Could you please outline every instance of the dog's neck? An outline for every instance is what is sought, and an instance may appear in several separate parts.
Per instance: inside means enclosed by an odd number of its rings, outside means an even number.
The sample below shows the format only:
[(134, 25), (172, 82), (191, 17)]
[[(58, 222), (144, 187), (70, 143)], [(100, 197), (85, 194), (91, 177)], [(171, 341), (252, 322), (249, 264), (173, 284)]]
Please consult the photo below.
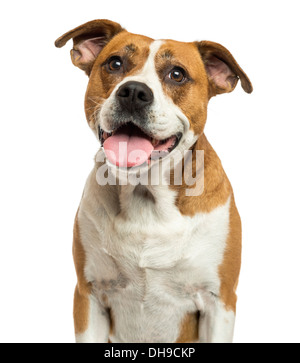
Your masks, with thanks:
[[(177, 206), (182, 214), (186, 214), (185, 210), (193, 210), (191, 204), (195, 204), (195, 198), (192, 198), (194, 189), (196, 197), (200, 202), (197, 208), (203, 211), (209, 211), (218, 202), (227, 200), (230, 191), (226, 176), (223, 170), (219, 159), (207, 140), (203, 133), (197, 140), (191, 149), (191, 157), (186, 159), (183, 163), (178, 165), (177, 175), (182, 175), (182, 184), (174, 184), (174, 170), (171, 172), (170, 183), (164, 183), (160, 182), (153, 186), (150, 182), (146, 185), (130, 185), (132, 184), (122, 185), (116, 179), (116, 185), (107, 185), (102, 189), (98, 184), (95, 188), (100, 195), (109, 193), (111, 199), (105, 208), (112, 217), (121, 213), (125, 218), (129, 218), (132, 214), (132, 209), (141, 204), (141, 213), (144, 213), (147, 205), (149, 209), (154, 208), (158, 218), (164, 219), (168, 216), (171, 207)], [(187, 185), (184, 173), (188, 170), (188, 175), (196, 176), (198, 171), (198, 179), (200, 189), (195, 190), (195, 185)], [(94, 180), (93, 184), (97, 184), (97, 171), (103, 164), (96, 161), (94, 172), (93, 176)], [(202, 161), (197, 164), (196, 155), (197, 151), (201, 151), (204, 157)], [(188, 195), (191, 190), (192, 194)]]

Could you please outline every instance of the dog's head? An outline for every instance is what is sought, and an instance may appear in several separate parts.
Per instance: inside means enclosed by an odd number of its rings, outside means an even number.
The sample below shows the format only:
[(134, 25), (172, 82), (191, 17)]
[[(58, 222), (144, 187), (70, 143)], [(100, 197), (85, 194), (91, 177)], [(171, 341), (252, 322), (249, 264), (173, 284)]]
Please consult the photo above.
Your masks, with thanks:
[[(233, 91), (240, 79), (242, 87), (248, 94), (252, 92), (251, 82), (228, 50), (219, 44), (208, 41), (186, 43), (169, 40), (156, 40), (127, 32), (117, 23), (107, 20), (94, 20), (69, 31), (56, 40), (55, 45), (62, 48), (72, 37), (74, 46), (71, 52), (72, 62), (87, 73), (89, 80), (85, 102), (86, 115), (90, 126), (99, 138), (110, 162), (120, 167), (129, 167), (149, 163), (151, 159), (167, 157), (176, 149), (181, 151), (189, 149), (196, 141), (203, 131), (206, 120), (208, 100), (214, 95)], [(119, 146), (123, 142), (125, 149)]]

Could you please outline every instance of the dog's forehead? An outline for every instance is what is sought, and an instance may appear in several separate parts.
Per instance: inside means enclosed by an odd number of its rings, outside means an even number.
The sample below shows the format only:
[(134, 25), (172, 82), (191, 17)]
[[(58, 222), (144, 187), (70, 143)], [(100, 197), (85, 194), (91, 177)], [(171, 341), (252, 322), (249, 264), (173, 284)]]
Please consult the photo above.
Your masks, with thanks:
[(130, 33), (125, 30), (114, 37), (104, 48), (100, 55), (105, 58), (113, 54), (122, 54), (130, 56), (135, 55), (149, 54), (149, 49), (151, 44), (154, 40), (151, 38), (144, 36)]
[(194, 43), (180, 42), (181, 41), (171, 40), (167, 39), (169, 40), (162, 40), (161, 46), (158, 53), (159, 57), (164, 58), (170, 60), (176, 59), (180, 59), (188, 64), (192, 61), (193, 62), (198, 59), (200, 58), (199, 53), (197, 50), (197, 48)]
[(156, 54), (151, 54), (156, 63), (169, 62), (180, 62), (189, 68), (195, 67), (195, 63), (201, 62), (201, 57), (194, 43), (190, 43), (167, 39), (157, 40), (141, 35), (139, 35), (123, 31), (112, 39), (105, 47), (101, 55), (101, 58), (106, 58), (113, 54), (125, 55), (131, 57), (139, 57), (139, 63), (145, 63), (150, 55), (151, 52)]

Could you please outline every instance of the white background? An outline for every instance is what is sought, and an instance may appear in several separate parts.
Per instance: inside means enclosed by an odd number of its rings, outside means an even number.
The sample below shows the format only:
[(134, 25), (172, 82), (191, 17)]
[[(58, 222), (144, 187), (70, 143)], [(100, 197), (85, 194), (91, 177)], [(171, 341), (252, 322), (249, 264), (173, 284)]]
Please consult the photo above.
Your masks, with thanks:
[(235, 191), (236, 200), (243, 222), (243, 261), (239, 284), (235, 342), (300, 342), (300, 245), (299, 140), (300, 136), (299, 97), (300, 83), (299, 70), (300, 42), (299, 10), (297, 1), (190, 1), (165, 0), (157, 1), (91, 1), (15, 1), (11, 0), (0, 4), (1, 45), (0, 50), (1, 73), (0, 122), (1, 173), (0, 204), (0, 342), (73, 342), (72, 299), (76, 280), (71, 251), (73, 222), (86, 178), (92, 166), (98, 143), (86, 124), (83, 106), (83, 99), (88, 79), (83, 72), (73, 66), (69, 56), (71, 42), (61, 49), (54, 48), (54, 40), (63, 33), (87, 21), (99, 18), (106, 18), (119, 22), (130, 31), (158, 38), (170, 38), (184, 41), (209, 40), (219, 42), (229, 49), (253, 82), (254, 92), (250, 95), (246, 94), (239, 85), (233, 93), (212, 98), (209, 108), (206, 135), (219, 155)]

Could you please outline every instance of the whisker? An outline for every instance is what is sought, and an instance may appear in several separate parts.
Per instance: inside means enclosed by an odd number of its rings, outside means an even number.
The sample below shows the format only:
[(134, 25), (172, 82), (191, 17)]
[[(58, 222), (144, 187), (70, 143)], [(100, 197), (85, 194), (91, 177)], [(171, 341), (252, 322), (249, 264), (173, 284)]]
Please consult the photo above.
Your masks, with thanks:
[[(94, 98), (88, 97), (88, 99), (96, 104), (96, 105), (101, 106), (102, 104), (93, 99)], [(101, 101), (104, 101), (105, 99), (101, 97), (99, 97), (100, 102)]]
[(94, 110), (89, 119), (90, 119), (89, 121), (95, 124), (96, 124), (97, 120), (97, 114), (99, 110), (102, 106), (104, 101), (106, 99), (99, 96), (99, 97), (96, 98), (101, 102), (102, 100), (102, 103), (96, 102), (98, 101), (93, 98), (89, 97), (88, 96), (88, 100), (92, 101), (95, 105), (85, 109), (88, 110), (94, 109)]

